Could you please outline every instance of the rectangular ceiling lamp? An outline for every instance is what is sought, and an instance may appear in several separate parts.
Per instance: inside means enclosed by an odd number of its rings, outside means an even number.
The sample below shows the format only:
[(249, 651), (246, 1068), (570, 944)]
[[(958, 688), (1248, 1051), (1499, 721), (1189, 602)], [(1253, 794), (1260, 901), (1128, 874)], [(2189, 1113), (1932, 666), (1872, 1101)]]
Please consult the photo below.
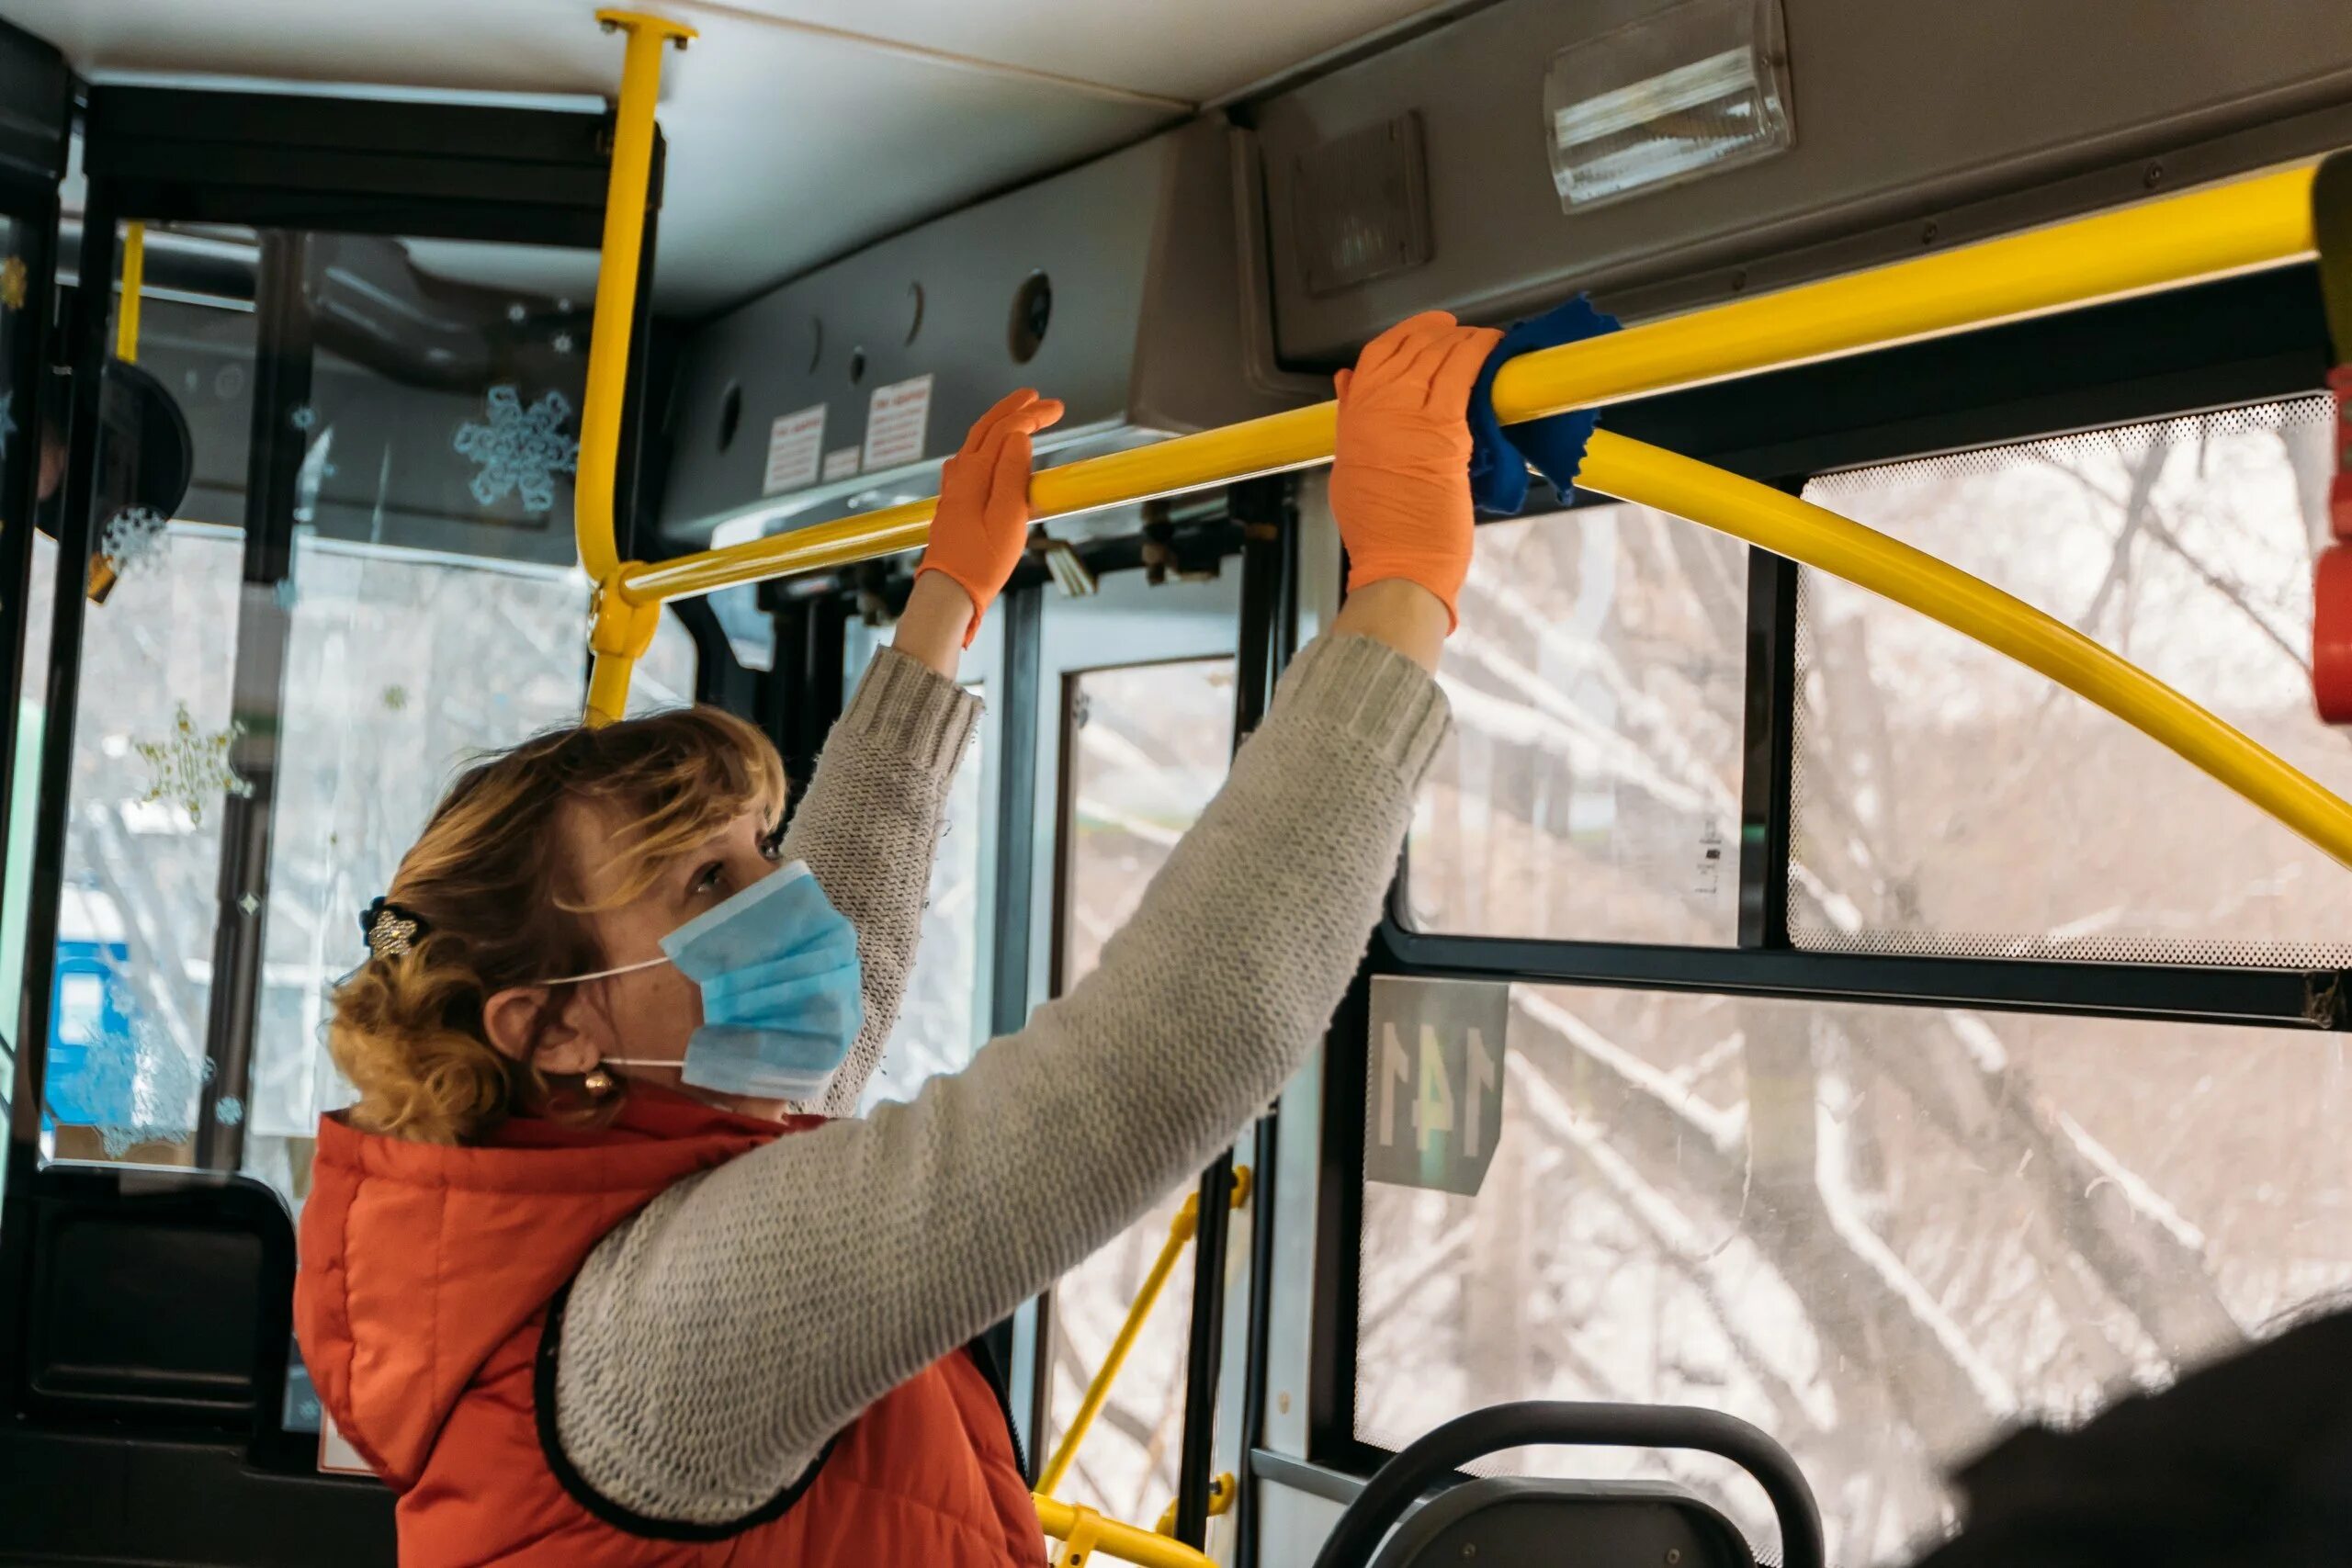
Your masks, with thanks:
[(1546, 71), (1544, 105), (1555, 187), (1565, 211), (1582, 210), (1772, 156), (1793, 144), (1793, 123), (1780, 0), (1685, 0), (1561, 50)]

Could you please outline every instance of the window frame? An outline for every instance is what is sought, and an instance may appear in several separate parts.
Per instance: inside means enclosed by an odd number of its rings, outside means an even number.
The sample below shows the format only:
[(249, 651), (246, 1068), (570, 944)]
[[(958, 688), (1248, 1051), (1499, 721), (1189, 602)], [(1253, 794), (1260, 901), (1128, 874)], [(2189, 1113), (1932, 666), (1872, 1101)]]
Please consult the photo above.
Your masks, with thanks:
[[(1754, 548), (1749, 553), (1738, 946), (1727, 948), (1501, 938), (1417, 931), (1405, 921), (1403, 862), (1363, 968), (1334, 1022), (1323, 1058), (1320, 1177), (1325, 1191), (1314, 1238), (1317, 1311), (1310, 1338), (1306, 1462), (1368, 1476), (1390, 1453), (1357, 1437), (1354, 1404), (1363, 1194), (1364, 1035), (1372, 976), (1445, 977), (2163, 1021), (2339, 1032), (2352, 1028), (2342, 971), (1857, 954), (1798, 951), (1790, 942), (1786, 915), (1795, 700), (1797, 565)], [(1627, 403), (1606, 416), (1609, 426), (1794, 493), (1825, 473), (2312, 394), (2332, 363), (2315, 267), (2307, 264)]]

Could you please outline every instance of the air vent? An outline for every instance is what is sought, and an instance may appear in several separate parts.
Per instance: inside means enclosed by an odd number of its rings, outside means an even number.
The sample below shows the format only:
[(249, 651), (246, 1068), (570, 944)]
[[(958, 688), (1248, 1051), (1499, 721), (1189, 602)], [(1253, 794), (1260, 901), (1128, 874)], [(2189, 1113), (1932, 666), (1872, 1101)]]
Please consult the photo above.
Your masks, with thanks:
[(1428, 262), (1430, 253), (1422, 131), (1419, 113), (1409, 112), (1302, 152), (1295, 157), (1293, 185), (1294, 228), (1301, 274), (1309, 296), (1326, 297), (1373, 278), (1409, 270)]

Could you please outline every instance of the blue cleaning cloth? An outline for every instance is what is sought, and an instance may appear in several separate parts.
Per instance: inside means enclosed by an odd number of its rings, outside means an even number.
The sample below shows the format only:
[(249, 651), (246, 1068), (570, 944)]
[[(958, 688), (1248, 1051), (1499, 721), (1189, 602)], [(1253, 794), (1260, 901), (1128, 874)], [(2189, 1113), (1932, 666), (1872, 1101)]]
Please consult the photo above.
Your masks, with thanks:
[(1467, 412), (1474, 445), (1469, 471), (1473, 501), (1482, 512), (1515, 516), (1525, 503), (1531, 466), (1552, 482), (1564, 498), (1568, 494), (1599, 418), (1594, 411), (1573, 412), (1506, 428), (1498, 420), (1490, 400), (1496, 374), (1507, 361), (1531, 350), (1549, 348), (1619, 330), (1618, 320), (1595, 309), (1582, 294), (1554, 310), (1511, 326), (1488, 355), (1473, 388)]

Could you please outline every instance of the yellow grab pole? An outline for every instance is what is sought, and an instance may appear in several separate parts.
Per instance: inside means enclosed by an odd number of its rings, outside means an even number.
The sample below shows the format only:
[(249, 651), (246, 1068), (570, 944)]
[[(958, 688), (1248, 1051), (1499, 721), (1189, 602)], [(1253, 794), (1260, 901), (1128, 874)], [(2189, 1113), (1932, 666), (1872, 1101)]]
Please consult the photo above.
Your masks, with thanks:
[[(1661, 321), (1514, 359), (1499, 372), (1493, 389), (1496, 411), (1506, 424), (1958, 330), (2293, 262), (2313, 252), (2309, 166), (2244, 179)], [(1032, 515), (1041, 518), (1120, 504), (1329, 460), (1334, 447), (1335, 408), (1326, 403), (1038, 472), (1030, 488)], [(926, 501), (623, 571), (623, 589), (631, 599), (682, 597), (797, 571), (821, 570), (922, 546), (934, 502)]]
[[(1088, 1540), (1093, 1550), (1145, 1568), (1216, 1568), (1213, 1560), (1195, 1549), (1165, 1537), (1105, 1517), (1090, 1508), (1074, 1506), (1040, 1495), (1034, 1499), (1045, 1534), (1060, 1540)], [(1079, 1560), (1066, 1552), (1060, 1562), (1069, 1568), (1079, 1568)]]
[[(695, 28), (663, 17), (607, 8), (596, 14), (605, 29), (627, 36), (621, 85), (616, 108), (605, 211), (582, 412), (575, 491), (575, 529), (581, 565), (600, 593), (599, 626), (608, 603), (630, 597), (620, 587), (622, 569), (616, 540), (616, 491), (619, 443), (649, 192), (662, 51), (699, 36)], [(593, 725), (616, 720), (625, 703), (634, 655), (625, 662), (597, 647), (585, 721)]]
[(137, 363), (141, 328), (141, 308), (143, 285), (144, 222), (132, 220), (126, 227), (121, 265), (120, 300), (119, 305), (116, 358), (124, 363)]
[[(1045, 1495), (1058, 1490), (1084, 1438), (1106, 1401), (1117, 1376), (1184, 1248), (1197, 1233), (1198, 1194), (1189, 1195), (1170, 1223), (1170, 1232), (1069, 1427), (1039, 1476), (1035, 1490)], [(1230, 1203), (1236, 1211), (1246, 1205), (1252, 1179), (1249, 1167), (1237, 1167), (1234, 1175)]]
[(2025, 664), (2143, 732), (2351, 868), (2352, 806), (2171, 687), (2056, 619), (1934, 557), (1816, 505), (1696, 461), (1603, 430), (1591, 442), (1577, 484), (1712, 527), (1857, 584), (1951, 627)]
[(1038, 1478), (1035, 1490), (1043, 1495), (1058, 1491), (1082, 1441), (1105, 1402), (1116, 1376), (1197, 1225), (1197, 1196), (1188, 1196), (1092, 1382), (1087, 1389), (1080, 1407)]

